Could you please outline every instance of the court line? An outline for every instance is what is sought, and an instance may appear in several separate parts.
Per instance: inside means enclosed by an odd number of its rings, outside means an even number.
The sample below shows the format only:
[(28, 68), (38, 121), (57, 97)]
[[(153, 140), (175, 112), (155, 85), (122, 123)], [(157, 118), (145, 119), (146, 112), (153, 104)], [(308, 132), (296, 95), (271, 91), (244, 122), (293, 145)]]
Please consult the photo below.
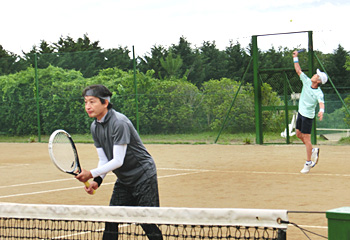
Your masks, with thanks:
[[(302, 175), (299, 173), (275, 172), (270, 172), (248, 171), (235, 171), (221, 170), (199, 169), (194, 169), (164, 168), (158, 168), (158, 170), (184, 171), (188, 173), (183, 173), (173, 174), (162, 176), (158, 176), (159, 179), (164, 178), (174, 177), (200, 173), (207, 172), (233, 173), (256, 174), (263, 174), (270, 175), (268, 174), (279, 175)], [(51, 192), (68, 190), (77, 189), (81, 188), (81, 186), (77, 187), (63, 188), (62, 189), (50, 190), (34, 192), (0, 196), (0, 199), (4, 198), (20, 196), (39, 194)], [(73, 177), (68, 179), (61, 179), (44, 181), (29, 183), (18, 184), (6, 186), (0, 186), (0, 189), (14, 187), (19, 187), (23, 186), (39, 184), (52, 183), (62, 181), (75, 180)], [(350, 174), (321, 174), (313, 173), (309, 175), (316, 176), (325, 176), (346, 177), (350, 177)], [(104, 185), (114, 184), (116, 182), (105, 182)], [(110, 173), (109, 175), (114, 175)]]
[(324, 229), (328, 229), (328, 226), (316, 226), (302, 225), (298, 225), (298, 226), (306, 229), (309, 228)]
[(166, 170), (181, 171), (197, 171), (202, 172), (211, 171), (215, 171), (217, 170), (213, 170), (197, 169), (187, 169), (171, 168), (158, 168), (158, 170)]
[(0, 168), (14, 167), (27, 166), (32, 165), (30, 164), (16, 164), (6, 163), (2, 163), (6, 165), (0, 165)]
[(61, 191), (70, 190), (75, 189), (82, 188), (82, 186), (78, 186), (80, 187), (75, 187), (65, 188), (49, 190), (34, 192), (26, 193), (14, 194), (10, 195), (0, 196), (0, 199), (14, 197), (25, 196), (38, 194), (54, 192)]
[(196, 171), (192, 172), (186, 173), (181, 173), (168, 175), (162, 176), (158, 176), (158, 179), (172, 177), (182, 176), (192, 174), (202, 173), (204, 171)]
[[(277, 172), (272, 172), (250, 171), (238, 171), (220, 170), (198, 169), (189, 169), (169, 168), (158, 168), (158, 170), (162, 170), (181, 171), (188, 171), (192, 173), (186, 173), (176, 174), (164, 176), (158, 176), (158, 178), (162, 178), (178, 176), (191, 174), (203, 172), (213, 172), (232, 173), (236, 173), (257, 174), (264, 174), (285, 175), (302, 175), (299, 173)], [(0, 189), (4, 188), (17, 187), (23, 186), (40, 184), (51, 183), (62, 181), (75, 180), (74, 178), (66, 178), (68, 179), (64, 179), (50, 180), (37, 182), (29, 183), (17, 184), (4, 186), (0, 186)], [(346, 177), (350, 177), (350, 174), (321, 174), (313, 173), (309, 175), (318, 176), (335, 176)], [(23, 165), (30, 165), (28, 164), (20, 164)], [(107, 174), (110, 175), (114, 175), (112, 174)]]
[(29, 183), (17, 184), (4, 186), (0, 186), (0, 189), (5, 188), (19, 187), (23, 186), (32, 185), (40, 184), (51, 183), (58, 182), (62, 181), (75, 180), (74, 178), (69, 178), (71, 179), (63, 179), (51, 180), (45, 181), (35, 182)]
[[(39, 194), (54, 192), (61, 191), (77, 189), (80, 189), (84, 187), (82, 186), (75, 186), (77, 187), (72, 187), (66, 188), (56, 189), (41, 191), (26, 193), (13, 194), (11, 195), (0, 196), (0, 199), (5, 198), (14, 197), (23, 196)], [(104, 183), (104, 185), (110, 185), (116, 183), (114, 182), (106, 182), (108, 183)], [(62, 179), (58, 180), (48, 181), (46, 182), (50, 182), (61, 181)], [(42, 182), (38, 182), (36, 183), (31, 183), (34, 184), (39, 184)], [(64, 179), (66, 180), (70, 180), (75, 179), (73, 178), (71, 179)], [(24, 183), (23, 186), (25, 185)], [(26, 184), (29, 185), (31, 184)]]
[[(237, 173), (256, 174), (262, 174), (281, 175), (295, 175), (304, 176), (304, 174), (302, 174), (299, 172), (269, 172), (263, 171), (265, 172), (257, 171), (243, 171), (219, 170), (199, 169), (188, 169), (168, 168), (159, 168), (159, 170), (163, 170), (182, 171), (189, 171), (208, 172), (212, 172), (231, 173)], [(312, 174), (308, 174), (308, 176), (325, 176), (344, 177), (350, 177), (350, 174), (345, 174), (317, 173), (310, 173)]]
[[(65, 179), (61, 179), (51, 180), (43, 181), (28, 183), (17, 184), (4, 186), (0, 186), (0, 189), (5, 188), (20, 187), (22, 186), (35, 185), (49, 183), (53, 183), (62, 181), (66, 181), (75, 180), (75, 178), (67, 178)], [(198, 172), (184, 173), (175, 174), (163, 176), (158, 176), (158, 178), (163, 178), (179, 176), (191, 174), (203, 172), (204, 171), (200, 171), (196, 170)], [(179, 171), (181, 170), (182, 172), (182, 169), (178, 169)], [(114, 175), (112, 174), (107, 174), (110, 175)], [(105, 182), (104, 184), (106, 184)]]
[[(77, 181), (76, 180), (73, 176), (72, 178), (68, 178), (52, 180), (41, 181), (37, 182), (28, 183), (16, 184), (12, 185), (0, 186), (0, 189), (5, 188), (18, 187), (30, 185), (35, 185), (39, 184), (52, 183), (63, 181), (68, 181), (73, 180)], [(111, 175), (115, 175), (111, 173), (110, 173), (108, 174), (107, 175), (107, 176)]]
[[(19, 187), (31, 185), (36, 185), (48, 183), (53, 183), (57, 182), (66, 181), (77, 180), (74, 178), (65, 178), (67, 179), (62, 179), (50, 180), (37, 182), (27, 183), (17, 184), (4, 186), (0, 186), (0, 189), (7, 188)], [(162, 178), (173, 177), (185, 175), (197, 173), (201, 173), (199, 172), (193, 172), (189, 173), (183, 173), (168, 175), (164, 176), (160, 176), (157, 178)], [(106, 184), (105, 182), (104, 184)], [(108, 182), (107, 184), (109, 184)]]
[[(28, 195), (43, 194), (53, 192), (63, 191), (76, 189), (80, 189), (84, 186), (75, 186), (77, 187), (73, 187), (56, 189), (41, 191), (26, 193), (12, 194), (10, 195), (0, 196), (0, 199), (13, 197), (28, 196)], [(62, 179), (46, 181), (30, 183), (20, 184), (8, 186), (2, 186), (2, 188), (14, 186), (22, 186), (38, 184), (49, 183), (61, 181), (74, 180), (76, 180), (73, 178), (69, 178), (71, 179)], [(164, 178), (180, 176), (192, 174), (201, 173), (198, 171), (196, 172), (183, 173), (173, 174), (164, 176), (160, 176), (157, 178)], [(102, 185), (110, 185), (115, 183), (115, 181), (111, 182), (106, 182)]]
[[(173, 174), (162, 176), (158, 176), (159, 179), (164, 178), (174, 177), (187, 175), (200, 173), (207, 172), (218, 172), (238, 173), (261, 174), (285, 174), (300, 175), (300, 173), (288, 173), (272, 172), (268, 172), (246, 171), (225, 171), (219, 170), (197, 169), (188, 169), (166, 168), (159, 168), (159, 170), (183, 171), (188, 171), (187, 173), (183, 173)], [(0, 196), (0, 199), (6, 198), (23, 196), (39, 194), (43, 194), (53, 192), (71, 190), (76, 189), (80, 189), (83, 187), (81, 186), (77, 186), (75, 187), (65, 188), (49, 190), (33, 192), (29, 193), (11, 194), (13, 195)], [(75, 180), (74, 178), (70, 178), (68, 179), (61, 179), (45, 181), (30, 183), (19, 184), (8, 186), (1, 186), (0, 188), (11, 187), (31, 185), (47, 183), (51, 183), (61, 181)], [(315, 226), (303, 225), (299, 225), (300, 227), (307, 228), (328, 229), (328, 226)], [(115, 183), (115, 181), (111, 182), (107, 182), (102, 185), (110, 185)], [(346, 176), (350, 176), (350, 175), (343, 175)]]

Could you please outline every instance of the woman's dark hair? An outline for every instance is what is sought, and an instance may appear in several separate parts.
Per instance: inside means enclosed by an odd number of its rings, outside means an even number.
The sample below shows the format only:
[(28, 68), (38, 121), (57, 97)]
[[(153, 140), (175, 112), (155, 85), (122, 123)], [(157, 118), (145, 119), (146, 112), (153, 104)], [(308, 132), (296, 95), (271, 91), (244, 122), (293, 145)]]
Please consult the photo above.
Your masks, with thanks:
[[(91, 96), (98, 97), (103, 105), (104, 104), (105, 104), (106, 97), (107, 98), (112, 96), (112, 94), (108, 88), (103, 85), (99, 84), (95, 84), (97, 85), (91, 85), (87, 87), (83, 90), (82, 95), (83, 97), (87, 96)], [(113, 104), (109, 101), (107, 108), (110, 109), (113, 107)]]

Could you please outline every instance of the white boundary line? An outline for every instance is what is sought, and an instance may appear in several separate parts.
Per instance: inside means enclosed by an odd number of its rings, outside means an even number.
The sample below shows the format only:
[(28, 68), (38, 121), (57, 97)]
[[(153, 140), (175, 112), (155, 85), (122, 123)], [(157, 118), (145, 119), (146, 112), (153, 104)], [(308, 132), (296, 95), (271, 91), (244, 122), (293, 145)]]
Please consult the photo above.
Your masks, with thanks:
[(18, 164), (6, 163), (2, 163), (0, 166), (0, 168), (16, 167), (24, 166), (28, 166), (32, 164)]
[[(39, 194), (43, 194), (53, 192), (63, 191), (76, 189), (80, 189), (84, 186), (75, 186), (77, 187), (73, 187), (56, 189), (41, 191), (26, 193), (13, 194), (11, 195), (0, 196), (0, 199), (6, 198), (23, 196)], [(76, 179), (72, 178), (70, 179), (62, 179), (47, 181), (38, 182), (21, 184), (7, 186), (3, 186), (0, 188), (13, 187), (17, 187), (29, 185), (41, 184), (46, 183), (50, 183), (62, 181), (74, 180)], [(158, 177), (159, 179), (164, 178), (174, 177), (192, 174), (201, 173), (197, 171), (198, 172), (182, 173), (169, 175), (163, 176)], [(115, 183), (115, 181), (111, 182), (106, 182), (102, 185), (110, 185)]]
[[(302, 175), (299, 173), (275, 172), (270, 172), (248, 171), (235, 171), (219, 170), (197, 169), (189, 169), (167, 168), (158, 168), (158, 170), (181, 171), (185, 173), (172, 174), (163, 176), (158, 176), (158, 179), (174, 177), (183, 176), (187, 175), (194, 174), (209, 172), (232, 173), (256, 174), (273, 175)], [(78, 189), (82, 186), (77, 186), (75, 187), (63, 188), (50, 190), (25, 193), (14, 194), (10, 195), (0, 196), (0, 199), (14, 197), (30, 195), (41, 194), (52, 192), (63, 191), (67, 190)], [(29, 183), (18, 184), (5, 186), (0, 186), (0, 189), (7, 188), (16, 187), (20, 187), (30, 185), (42, 184), (49, 183), (53, 183), (62, 181), (66, 181), (75, 180), (74, 178), (68, 178), (66, 179), (60, 179), (44, 181)], [(346, 177), (350, 177), (350, 174), (322, 174), (312, 173), (312, 176), (325, 176)], [(110, 185), (115, 183), (114, 181), (112, 182), (105, 182), (104, 185)]]
[[(19, 187), (31, 185), (36, 185), (48, 183), (52, 183), (64, 181), (68, 181), (75, 180), (75, 178), (68, 178), (64, 179), (60, 179), (44, 181), (28, 183), (16, 184), (12, 185), (0, 186), (0, 189), (6, 188)], [(171, 174), (173, 175), (160, 176), (158, 177), (159, 179), (162, 178), (174, 177), (179, 176), (193, 174), (202, 172), (204, 171), (200, 171), (196, 170), (196, 172), (187, 173)], [(106, 184), (112, 184), (110, 183), (103, 183)], [(181, 170), (183, 169), (178, 169)], [(1, 199), (1, 195), (0, 197)]]
[(0, 189), (5, 188), (19, 187), (24, 186), (33, 185), (40, 184), (51, 183), (63, 181), (74, 180), (74, 178), (70, 178), (72, 179), (62, 179), (52, 180), (37, 182), (28, 183), (18, 184), (4, 186), (0, 186)]
[(34, 192), (26, 193), (14, 194), (10, 195), (0, 196), (0, 199), (14, 197), (24, 196), (31, 195), (46, 193), (61, 191), (70, 190), (75, 189), (82, 188), (80, 185), (79, 187), (75, 187), (65, 188), (49, 190)]
[(316, 226), (302, 225), (298, 225), (299, 227), (306, 228), (306, 229), (309, 228), (324, 229), (328, 229), (328, 226)]
[[(211, 172), (230, 173), (236, 173), (255, 174), (275, 175), (297, 175), (302, 176), (304, 175), (298, 172), (269, 172), (263, 171), (265, 172), (257, 171), (240, 171), (220, 170), (216, 170), (196, 169), (187, 169), (167, 168), (159, 168), (159, 170), (163, 170), (180, 171), (187, 171), (206, 172)], [(313, 174), (309, 174), (309, 176), (324, 176), (343, 177), (350, 177), (350, 174), (337, 174), (317, 173), (311, 173)]]

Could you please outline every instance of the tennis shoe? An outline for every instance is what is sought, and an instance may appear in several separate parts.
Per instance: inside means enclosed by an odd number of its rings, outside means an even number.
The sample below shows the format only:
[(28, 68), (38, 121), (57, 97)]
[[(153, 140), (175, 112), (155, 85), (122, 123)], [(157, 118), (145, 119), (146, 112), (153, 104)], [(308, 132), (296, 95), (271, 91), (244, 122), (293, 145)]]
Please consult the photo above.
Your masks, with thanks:
[(312, 150), (311, 161), (315, 163), (315, 166), (318, 162), (320, 150), (319, 148), (313, 148)]
[(316, 164), (316, 163), (311, 161), (311, 163), (305, 163), (303, 168), (300, 172), (304, 174), (305, 174), (309, 173), (310, 169), (314, 167)]

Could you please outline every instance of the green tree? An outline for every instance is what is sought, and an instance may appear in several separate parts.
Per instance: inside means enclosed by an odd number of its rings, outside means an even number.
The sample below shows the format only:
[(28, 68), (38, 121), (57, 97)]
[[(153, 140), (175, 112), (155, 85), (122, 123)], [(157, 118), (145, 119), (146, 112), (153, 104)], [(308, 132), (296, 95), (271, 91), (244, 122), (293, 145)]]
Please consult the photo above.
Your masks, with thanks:
[[(179, 133), (193, 131), (194, 126), (198, 128), (197, 117), (201, 109), (200, 102), (200, 97), (198, 88), (192, 84), (185, 81), (175, 80), (162, 80), (154, 78), (154, 70), (151, 70), (146, 73), (136, 72), (138, 87), (138, 104), (140, 124), (140, 131), (142, 134), (153, 133)], [(136, 125), (136, 106), (134, 92), (133, 72), (124, 72), (116, 68), (114, 69), (108, 69), (101, 71), (99, 75), (88, 80), (87, 84), (99, 83), (104, 84), (113, 92), (112, 101), (116, 110), (128, 116), (131, 121)]]
[(14, 73), (18, 71), (20, 71), (26, 68), (26, 65), (20, 57), (20, 56), (6, 50), (0, 44), (0, 76), (9, 74)]
[(133, 69), (133, 60), (129, 57), (130, 51), (125, 47), (119, 46), (118, 48), (114, 49), (109, 49), (102, 51), (103, 60), (102, 69), (113, 68), (115, 67), (124, 71), (127, 71)]
[(215, 41), (211, 42), (205, 41), (201, 47), (200, 48), (201, 57), (205, 74), (204, 81), (207, 81), (211, 79), (220, 79), (227, 76), (228, 75), (227, 70), (228, 61), (225, 52), (219, 50), (216, 46)]
[(59, 53), (54, 65), (66, 69), (73, 69), (82, 73), (86, 77), (90, 77), (96, 75), (101, 68), (101, 64), (103, 63), (104, 59), (101, 53), (101, 48), (98, 41), (91, 42), (87, 35), (82, 38), (78, 38), (76, 42), (72, 38), (68, 36), (65, 38), (61, 37), (58, 42), (53, 44), (55, 46), (55, 50)]
[(199, 50), (198, 48), (192, 49), (191, 47), (191, 43), (188, 42), (185, 37), (181, 36), (179, 42), (177, 45), (173, 44), (169, 49), (169, 51), (172, 51), (176, 56), (180, 56), (183, 61), (180, 72), (181, 72), (181, 76), (187, 77), (187, 81), (188, 81), (194, 84), (198, 87), (201, 86), (201, 85), (204, 80), (204, 74), (202, 62)]
[(91, 42), (91, 41), (87, 35), (88, 34), (84, 34), (83, 38), (78, 38), (77, 41), (73, 41), (75, 40), (69, 36), (65, 38), (61, 36), (57, 43), (53, 43), (54, 47), (57, 52), (75, 52), (86, 51), (101, 50), (101, 48), (99, 45), (99, 41)]
[(116, 67), (127, 71), (133, 68), (133, 63), (129, 56), (130, 51), (126, 48), (121, 47), (114, 49), (109, 49), (105, 51), (100, 47), (98, 41), (92, 42), (86, 34), (82, 38), (78, 38), (76, 41), (72, 38), (68, 36), (65, 38), (61, 36), (57, 43), (49, 44), (46, 41), (42, 40), (39, 46), (33, 46), (32, 50), (24, 55), (26, 60), (30, 65), (34, 66), (34, 58), (36, 53), (38, 62), (38, 68), (46, 68), (51, 65), (67, 69), (73, 69), (82, 73), (84, 77), (91, 77), (97, 75), (100, 70), (105, 68)]
[(151, 49), (151, 51), (150, 55), (148, 54), (144, 55), (144, 56), (139, 58), (139, 62), (138, 67), (141, 72), (145, 73), (149, 70), (154, 70), (154, 76), (159, 79), (162, 79), (162, 76), (165, 76), (166, 74), (165, 70), (162, 67), (160, 61), (163, 58), (167, 56), (168, 52), (163, 46), (159, 45), (158, 46), (154, 45)]
[[(51, 66), (47, 68), (38, 70), (39, 90), (39, 99), (41, 116), (40, 117), (42, 133), (49, 134), (55, 129), (60, 128), (64, 128), (70, 132), (75, 133), (84, 133), (89, 131), (89, 120), (84, 111), (81, 93), (85, 83), (84, 79), (80, 73), (73, 70), (65, 70)], [(6, 127), (7, 134), (20, 135), (37, 134), (36, 91), (34, 81), (35, 69), (31, 67), (26, 70), (6, 76), (0, 76), (0, 95), (2, 102), (0, 108), (1, 111), (0, 124)]]
[(345, 93), (349, 92), (350, 86), (350, 71), (347, 71), (347, 58), (349, 58), (349, 53), (340, 45), (338, 45), (338, 48), (334, 50), (334, 53), (329, 56), (329, 61), (327, 65), (325, 65), (327, 72), (331, 78), (338, 91), (341, 93)]
[[(340, 45), (337, 46), (339, 47), (332, 52), (334, 53), (327, 54), (323, 54), (318, 51), (317, 55), (327, 72), (335, 87), (344, 100), (350, 89), (350, 72), (346, 70), (347, 57), (349, 57), (349, 53)], [(343, 108), (342, 104), (331, 83), (329, 80), (326, 84), (321, 86), (322, 90), (325, 95), (326, 107), (326, 111), (329, 115), (329, 117), (333, 116), (340, 112), (336, 110)], [(330, 119), (325, 116), (325, 120)], [(317, 68), (321, 68), (318, 65)]]
[(26, 53), (24, 57), (29, 65), (34, 67), (35, 65), (35, 53), (37, 57), (37, 64), (38, 68), (47, 68), (50, 64), (54, 65), (57, 58), (57, 54), (53, 54), (55, 50), (54, 47), (49, 44), (44, 40), (41, 40), (40, 44), (37, 48), (37, 46), (33, 46), (30, 52)]
[(172, 52), (170, 51), (168, 55), (165, 59), (161, 58), (160, 61), (161, 65), (165, 70), (167, 74), (166, 78), (171, 79), (180, 78), (180, 69), (183, 64), (183, 62), (180, 56), (176, 56), (178, 57), (174, 58)]
[(292, 57), (291, 51), (287, 48), (282, 49), (282, 47), (279, 47), (277, 51), (274, 47), (271, 47), (268, 51), (264, 52), (261, 53), (260, 68), (274, 69), (283, 68), (289, 68), (294, 66), (291, 63), (291, 55)]
[[(225, 117), (233, 100), (234, 95), (238, 89), (239, 83), (230, 79), (226, 78), (222, 78), (221, 80), (210, 80), (204, 83), (202, 88), (203, 96), (203, 109), (206, 115), (207, 125), (209, 129), (215, 130), (219, 130), (223, 123)], [(229, 121), (228, 119), (229, 125), (227, 128), (230, 132), (239, 130), (238, 129), (237, 123), (232, 119), (236, 116), (239, 109), (237, 102), (236, 103), (230, 114)], [(242, 123), (244, 124), (250, 122), (247, 117)], [(245, 109), (249, 109), (249, 101), (247, 101)]]
[(228, 62), (227, 66), (227, 70), (228, 74), (226, 77), (233, 79), (240, 79), (245, 71), (248, 65), (250, 58), (250, 57), (247, 53), (241, 46), (237, 41), (235, 45), (232, 41), (230, 41), (230, 45), (226, 48), (225, 52), (227, 56), (227, 62)]
[[(342, 111), (345, 115), (344, 119), (343, 119), (344, 121), (347, 125), (348, 128), (350, 125), (350, 116), (344, 107), (343, 106)], [(350, 95), (347, 97), (346, 97), (344, 101), (347, 107), (347, 109), (350, 109)]]
[[(231, 79), (225, 78), (218, 80), (212, 80), (208, 81), (203, 84), (203, 102), (202, 106), (207, 118), (207, 123), (209, 128), (217, 131), (221, 128), (235, 95), (238, 90), (240, 83)], [(240, 132), (253, 132), (255, 129), (254, 90), (251, 84), (248, 83), (242, 86), (229, 115), (226, 127), (226, 131), (237, 133)], [(268, 111), (263, 113), (263, 125), (266, 131), (282, 129), (283, 120), (283, 116), (277, 112)], [(277, 95), (268, 84), (264, 83), (262, 86), (262, 101), (264, 105), (268, 102), (278, 106), (282, 103)]]
[(200, 116), (199, 112), (201, 111), (200, 104), (200, 97), (198, 88), (192, 84), (184, 81), (172, 81), (164, 80), (162, 81), (156, 80), (159, 81), (150, 88), (147, 95), (149, 98), (142, 107), (140, 113), (146, 118), (140, 122), (145, 122), (145, 126), (150, 126), (149, 131), (155, 133), (179, 133), (192, 132), (201, 127), (197, 124), (197, 117)]
[(68, 36), (65, 38), (61, 36), (57, 43), (50, 45), (44, 40), (41, 41), (39, 47), (33, 46), (31, 51), (27, 53), (24, 53), (27, 61), (34, 67), (34, 62), (35, 52), (37, 55), (39, 68), (46, 68), (51, 65), (66, 69), (73, 69), (81, 72), (86, 77), (90, 77), (98, 73), (99, 67), (103, 61), (103, 57), (100, 53), (102, 49), (98, 46), (99, 42), (91, 42), (86, 33), (82, 38), (78, 38), (76, 42), (73, 38)]

